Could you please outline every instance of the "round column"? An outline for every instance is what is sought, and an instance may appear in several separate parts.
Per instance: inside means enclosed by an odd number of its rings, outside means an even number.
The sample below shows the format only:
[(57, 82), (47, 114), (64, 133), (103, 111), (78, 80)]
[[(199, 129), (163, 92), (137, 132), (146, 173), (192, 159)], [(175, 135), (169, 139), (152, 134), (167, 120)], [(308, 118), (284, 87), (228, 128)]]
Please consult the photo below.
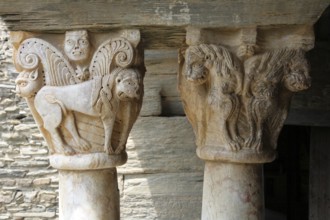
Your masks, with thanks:
[(59, 202), (60, 220), (120, 220), (120, 207), (116, 168), (110, 168), (112, 169), (79, 171), (75, 171), (59, 170)]
[(236, 220), (240, 219), (251, 220), (259, 220), (264, 219), (263, 177), (263, 173), (262, 164), (247, 164), (231, 163), (216, 161), (206, 161), (204, 175), (203, 197), (202, 216), (202, 220)]
[(124, 164), (127, 159), (127, 155), (124, 151), (122, 154), (116, 155), (110, 155), (103, 153), (95, 153), (91, 154), (67, 156), (63, 155), (54, 155), (50, 156), (50, 162), (53, 167), (59, 169), (59, 220), (120, 220), (120, 197), (118, 187), (116, 166)]

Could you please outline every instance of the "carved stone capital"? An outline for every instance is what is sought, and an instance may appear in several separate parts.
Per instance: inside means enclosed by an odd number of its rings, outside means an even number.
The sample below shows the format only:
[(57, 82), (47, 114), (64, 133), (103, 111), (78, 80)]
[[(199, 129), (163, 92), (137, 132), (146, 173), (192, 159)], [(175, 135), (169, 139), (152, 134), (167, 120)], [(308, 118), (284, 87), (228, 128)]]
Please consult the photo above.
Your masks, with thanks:
[[(259, 32), (260, 36), (257, 37), (257, 31), (250, 30), (238, 30), (228, 34), (232, 34), (231, 41), (222, 38), (216, 42), (222, 44), (214, 44), (202, 43), (215, 35), (209, 36), (203, 32), (195, 39), (187, 34), (187, 41), (190, 45), (182, 53), (179, 77), (179, 88), (184, 105), (185, 112), (195, 132), (198, 156), (205, 160), (217, 160), (244, 163), (262, 163), (272, 161), (276, 155), (276, 145), (278, 136), (287, 116), (291, 98), (294, 93), (306, 89), (310, 86), (311, 81), (308, 71), (308, 65), (304, 55), (304, 48), (293, 44), (279, 45), (277, 49), (270, 43), (266, 45), (258, 44), (257, 39), (267, 42), (271, 36), (269, 30)], [(278, 40), (276, 34), (280, 35), (274, 30), (273, 34), (274, 41)], [(234, 43), (235, 35), (238, 40)], [(195, 29), (192, 34), (197, 34)], [(222, 36), (227, 36), (225, 31)]]
[(140, 32), (136, 30), (125, 30), (109, 33), (90, 33), (85, 30), (69, 31), (64, 34), (41, 34), (18, 32), (12, 33), (12, 39), (15, 50), (14, 62), (17, 69), (20, 73), (16, 80), (16, 93), (26, 99), (34, 117), (48, 145), (51, 156), (51, 163), (57, 168), (83, 170), (111, 168), (125, 163), (127, 159), (125, 148), (129, 133), (139, 113), (141, 107), (143, 94), (143, 79), (145, 70), (140, 42)]

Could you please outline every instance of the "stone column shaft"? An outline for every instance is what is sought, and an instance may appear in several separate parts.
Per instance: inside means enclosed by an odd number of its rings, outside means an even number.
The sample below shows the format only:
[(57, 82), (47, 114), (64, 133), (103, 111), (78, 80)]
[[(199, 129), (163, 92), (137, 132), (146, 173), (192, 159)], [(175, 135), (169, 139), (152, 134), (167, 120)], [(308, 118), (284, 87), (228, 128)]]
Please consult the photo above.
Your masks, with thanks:
[(304, 51), (312, 48), (313, 33), (310, 26), (297, 26), (289, 29), (281, 28), (268, 29), (256, 28), (245, 28), (233, 30), (220, 30), (189, 28), (187, 34), (186, 42), (189, 46), (183, 49), (180, 55), (179, 88), (185, 111), (196, 135), (197, 155), (205, 161), (202, 220), (264, 220), (264, 205), (262, 171), (262, 164), (275, 159), (277, 139), (287, 116), (291, 98), (294, 93), (308, 88), (311, 82), (308, 71), (308, 65), (304, 57)]
[(242, 219), (242, 216), (250, 220), (259, 219), (263, 219), (264, 213), (264, 209), (262, 164), (249, 164), (231, 163), (206, 161), (204, 175), (203, 197), (202, 218), (204, 220), (233, 220)]
[(120, 210), (119, 193), (117, 181), (117, 175), (116, 168), (111, 169), (84, 171), (73, 171), (59, 170), (59, 208), (61, 219), (98, 220), (120, 220)]

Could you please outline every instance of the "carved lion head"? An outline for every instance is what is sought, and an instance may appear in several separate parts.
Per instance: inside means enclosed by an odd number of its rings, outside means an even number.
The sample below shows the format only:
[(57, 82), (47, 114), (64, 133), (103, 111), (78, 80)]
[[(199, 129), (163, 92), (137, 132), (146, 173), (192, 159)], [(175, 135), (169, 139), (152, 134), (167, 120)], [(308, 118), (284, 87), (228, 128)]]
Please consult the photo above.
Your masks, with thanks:
[(201, 48), (201, 46), (191, 46), (187, 49), (186, 54), (186, 71), (185, 75), (188, 81), (198, 84), (202, 84), (207, 81), (208, 70), (205, 65), (206, 57), (206, 56), (204, 52)]
[(289, 61), (284, 69), (283, 83), (284, 85), (289, 91), (296, 92), (307, 89), (311, 86), (311, 79), (309, 75), (309, 67), (307, 62), (303, 55), (299, 54)]
[(197, 84), (201, 84), (206, 82), (210, 73), (215, 73), (215, 75), (223, 77), (227, 77), (232, 74), (231, 72), (239, 72), (239, 66), (234, 58), (228, 50), (224, 47), (218, 45), (208, 44), (201, 44), (197, 46), (190, 46), (186, 51), (186, 73), (185, 73), (187, 80)]
[(43, 79), (42, 77), (39, 77), (38, 69), (35, 69), (30, 72), (26, 71), (22, 71), (19, 75), (15, 81), (16, 85), (16, 94), (17, 94), (23, 97), (28, 98), (35, 96), (35, 95), (41, 88), (44, 84)]
[(115, 80), (116, 82), (116, 94), (119, 100), (123, 101), (127, 101), (134, 98), (139, 99), (141, 94), (140, 87), (140, 79), (139, 74), (137, 70), (131, 69), (121, 69), (118, 73), (118, 74)]

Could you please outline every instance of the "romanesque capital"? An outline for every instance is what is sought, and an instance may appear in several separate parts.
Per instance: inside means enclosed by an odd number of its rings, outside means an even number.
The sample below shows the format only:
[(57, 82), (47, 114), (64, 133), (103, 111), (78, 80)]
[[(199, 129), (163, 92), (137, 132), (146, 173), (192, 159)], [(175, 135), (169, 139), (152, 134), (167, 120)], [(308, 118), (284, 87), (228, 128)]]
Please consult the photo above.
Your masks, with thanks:
[[(307, 89), (311, 82), (308, 69), (308, 64), (305, 58), (305, 50), (311, 47), (308, 40), (312, 38), (309, 31), (303, 32), (304, 36), (298, 36), (305, 27), (286, 30), (279, 29), (273, 30), (244, 29), (232, 31), (218, 31), (188, 30), (187, 37), (187, 47), (182, 50), (180, 61), (179, 87), (186, 114), (195, 132), (198, 156), (203, 159), (245, 163), (262, 163), (272, 161), (276, 155), (276, 146), (278, 137), (288, 113), (291, 98), (294, 93)], [(286, 41), (281, 42), (286, 35)]]
[(85, 30), (65, 31), (65, 34), (41, 34), (21, 32), (14, 32), (11, 37), (15, 50), (14, 62), (19, 74), (16, 80), (16, 93), (26, 99), (36, 122), (49, 147), (51, 165), (56, 168), (73, 170), (88, 169), (99, 169), (115, 167), (126, 162), (127, 158), (125, 147), (129, 133), (139, 113), (141, 107), (143, 94), (143, 79), (145, 70), (143, 60), (143, 52), (140, 48), (140, 32), (136, 30), (125, 30), (109, 33), (90, 33)]

